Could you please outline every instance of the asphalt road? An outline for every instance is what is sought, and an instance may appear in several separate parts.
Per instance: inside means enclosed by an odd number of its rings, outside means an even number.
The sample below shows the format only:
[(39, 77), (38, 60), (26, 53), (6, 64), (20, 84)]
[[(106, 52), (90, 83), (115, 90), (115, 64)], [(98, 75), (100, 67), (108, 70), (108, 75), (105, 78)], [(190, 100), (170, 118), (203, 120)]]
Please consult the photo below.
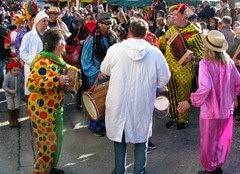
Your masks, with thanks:
[[(114, 162), (113, 143), (105, 137), (96, 137), (89, 132), (87, 128), (87, 120), (82, 110), (76, 110), (74, 102), (70, 95), (66, 95), (66, 101), (64, 115), (64, 137), (62, 150), (58, 167), (65, 171), (66, 174), (110, 174), (114, 167)], [(197, 174), (198, 170), (203, 170), (199, 160), (199, 137), (198, 116), (199, 110), (196, 108), (191, 108), (190, 123), (184, 130), (176, 130), (176, 128), (166, 129), (165, 126), (168, 120), (167, 118), (161, 119), (154, 118), (153, 133), (151, 140), (157, 148), (148, 155), (147, 174)], [(27, 116), (24, 102), (21, 107), (20, 122), (21, 128), (10, 129), (8, 123), (8, 118), (6, 110), (6, 103), (3, 91), (0, 91), (0, 174), (31, 174), (33, 164), (35, 156), (36, 149), (30, 126), (29, 118)], [(223, 166), (224, 174), (240, 174), (240, 127), (235, 127), (232, 149), (227, 163)], [(128, 149), (128, 155), (127, 164), (129, 173), (133, 173), (133, 145), (129, 144)]]

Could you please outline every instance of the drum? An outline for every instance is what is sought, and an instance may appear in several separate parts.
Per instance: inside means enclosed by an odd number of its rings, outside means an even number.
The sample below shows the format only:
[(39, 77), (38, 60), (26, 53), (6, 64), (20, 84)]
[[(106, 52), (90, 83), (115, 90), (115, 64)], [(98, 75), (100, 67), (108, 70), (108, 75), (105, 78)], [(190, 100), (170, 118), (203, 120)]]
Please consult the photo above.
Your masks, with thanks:
[(158, 96), (155, 100), (154, 105), (155, 109), (154, 107), (154, 115), (158, 118), (163, 118), (167, 116), (169, 112), (169, 108), (170, 104), (168, 98), (164, 96)]
[(84, 108), (88, 114), (89, 118), (92, 120), (97, 121), (101, 119), (105, 116), (105, 104), (106, 96), (108, 89), (109, 82), (108, 81), (99, 85), (92, 90), (87, 91), (83, 93), (82, 97), (82, 101)]

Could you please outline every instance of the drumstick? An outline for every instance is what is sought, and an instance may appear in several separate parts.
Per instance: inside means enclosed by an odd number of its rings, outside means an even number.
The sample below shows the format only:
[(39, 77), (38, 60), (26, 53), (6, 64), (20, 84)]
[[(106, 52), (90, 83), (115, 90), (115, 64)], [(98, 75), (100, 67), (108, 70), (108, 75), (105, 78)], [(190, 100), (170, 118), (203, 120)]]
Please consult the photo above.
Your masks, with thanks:
[(162, 89), (164, 91), (168, 92), (168, 90), (167, 86), (163, 86)]
[(10, 39), (2, 35), (1, 34), (2, 37), (10, 41), (12, 41)]

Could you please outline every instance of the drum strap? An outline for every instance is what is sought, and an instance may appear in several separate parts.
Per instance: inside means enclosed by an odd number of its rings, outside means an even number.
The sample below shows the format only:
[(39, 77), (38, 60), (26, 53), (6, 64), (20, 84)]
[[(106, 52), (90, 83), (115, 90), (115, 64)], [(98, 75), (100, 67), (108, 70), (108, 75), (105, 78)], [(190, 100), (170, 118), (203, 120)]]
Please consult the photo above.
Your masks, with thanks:
[(90, 93), (91, 91), (91, 94), (98, 85), (98, 81), (99, 79), (98, 76), (94, 83), (92, 87), (90, 89)]
[(192, 32), (188, 32), (182, 33), (183, 37), (186, 39), (190, 38), (193, 34), (197, 34), (199, 32), (195, 31), (190, 31)]
[(175, 26), (174, 28), (178, 31), (179, 35), (181, 35), (181, 38), (182, 36), (185, 42), (183, 43), (187, 44), (187, 41), (186, 40), (195, 34), (199, 33), (197, 31), (193, 31), (181, 33), (178, 28), (178, 27)]

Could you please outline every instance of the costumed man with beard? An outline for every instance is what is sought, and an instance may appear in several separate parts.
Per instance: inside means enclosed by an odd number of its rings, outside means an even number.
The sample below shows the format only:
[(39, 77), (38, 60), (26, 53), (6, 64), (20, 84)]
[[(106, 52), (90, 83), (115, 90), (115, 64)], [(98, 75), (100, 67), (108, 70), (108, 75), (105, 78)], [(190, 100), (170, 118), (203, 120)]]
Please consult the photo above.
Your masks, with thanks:
[[(178, 130), (185, 128), (188, 122), (189, 110), (183, 113), (178, 113), (177, 109), (177, 105), (179, 101), (183, 101), (188, 99), (190, 95), (192, 88), (193, 79), (195, 74), (196, 64), (203, 56), (203, 44), (199, 33), (199, 29), (194, 25), (188, 22), (188, 14), (189, 10), (186, 4), (173, 5), (175, 6), (170, 7), (170, 11), (173, 11), (174, 24), (175, 25), (168, 29), (165, 35), (159, 38), (160, 47), (167, 51), (165, 53), (166, 60), (169, 66), (171, 73), (171, 78), (167, 86), (169, 90), (168, 94), (170, 102), (170, 106), (169, 117), (170, 121), (166, 125), (167, 129), (176, 125)], [(167, 44), (173, 34), (178, 32), (180, 37), (182, 38), (181, 42), (185, 42), (186, 47), (193, 52), (189, 55), (186, 60), (192, 60), (181, 64), (180, 64), (176, 58), (179, 53), (174, 46), (175, 44), (178, 51), (180, 43), (174, 43), (178, 40), (176, 38), (171, 44)]]
[[(83, 46), (81, 58), (81, 62), (84, 74), (86, 75), (88, 84), (88, 88), (92, 87), (97, 78), (98, 78), (98, 84), (108, 80), (108, 78), (105, 74), (101, 73), (100, 68), (101, 63), (103, 60), (109, 47), (117, 42), (117, 38), (111, 31), (110, 33), (112, 22), (112, 20), (110, 14), (106, 12), (102, 12), (98, 14), (97, 19), (97, 24), (95, 29), (92, 34), (91, 33), (85, 41)], [(89, 123), (89, 130), (96, 136), (104, 136), (105, 132), (105, 126), (104, 119), (97, 121), (91, 120), (90, 118)]]

